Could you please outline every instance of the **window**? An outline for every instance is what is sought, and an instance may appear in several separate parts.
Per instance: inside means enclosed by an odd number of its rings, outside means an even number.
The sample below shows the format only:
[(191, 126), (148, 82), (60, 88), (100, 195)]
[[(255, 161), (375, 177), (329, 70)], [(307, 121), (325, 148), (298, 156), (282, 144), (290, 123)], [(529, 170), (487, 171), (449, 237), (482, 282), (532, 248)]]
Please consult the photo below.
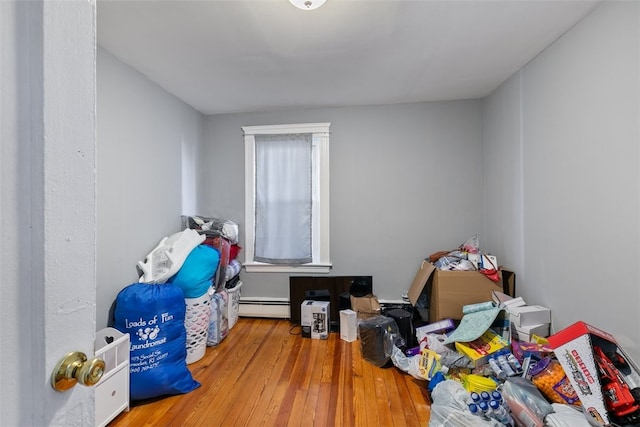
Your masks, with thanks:
[(329, 249), (329, 123), (312, 123), (243, 127), (245, 148), (245, 235), (246, 239), (245, 258), (245, 269), (249, 272), (294, 272), (327, 273), (331, 267)]

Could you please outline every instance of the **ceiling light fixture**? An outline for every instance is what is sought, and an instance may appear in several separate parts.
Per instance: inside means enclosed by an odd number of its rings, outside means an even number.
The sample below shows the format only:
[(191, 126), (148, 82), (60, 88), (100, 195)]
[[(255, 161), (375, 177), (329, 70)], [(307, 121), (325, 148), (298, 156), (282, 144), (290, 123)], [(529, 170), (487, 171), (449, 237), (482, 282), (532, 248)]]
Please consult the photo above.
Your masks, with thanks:
[(292, 4), (300, 9), (305, 10), (311, 10), (316, 9), (323, 5), (326, 1), (327, 0), (289, 0)]

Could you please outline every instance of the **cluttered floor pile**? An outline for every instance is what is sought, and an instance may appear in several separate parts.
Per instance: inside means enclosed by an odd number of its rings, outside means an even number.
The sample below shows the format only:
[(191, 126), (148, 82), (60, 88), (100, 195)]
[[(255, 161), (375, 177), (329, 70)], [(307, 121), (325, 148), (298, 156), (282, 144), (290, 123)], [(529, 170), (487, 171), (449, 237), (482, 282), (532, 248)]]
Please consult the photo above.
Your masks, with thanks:
[[(383, 315), (361, 320), (358, 328), (364, 359), (379, 366), (394, 366), (418, 379), (425, 380), (432, 399), (430, 427), (504, 426), (535, 427), (640, 426), (640, 371), (628, 354), (610, 333), (581, 321), (549, 336), (551, 313), (547, 307), (530, 306), (520, 297), (516, 298), (500, 291), (507, 288), (498, 287), (490, 292), (489, 300), (460, 306), (461, 316), (440, 320), (415, 328), (415, 336), (407, 338), (394, 322), (389, 322)], [(446, 276), (454, 258), (443, 253), (437, 271), (417, 272), (418, 283), (431, 282), (431, 305), (438, 304), (439, 295), (436, 281), (449, 281), (454, 288), (460, 276)], [(455, 313), (455, 308), (442, 303), (440, 312)], [(490, 269), (500, 270), (489, 259)], [(415, 338), (418, 346), (406, 345)], [(381, 346), (379, 336), (385, 336), (385, 344)], [(414, 295), (413, 305), (421, 299)], [(378, 329), (377, 335), (369, 332)]]
[(233, 221), (195, 216), (182, 216), (183, 230), (161, 239), (157, 245), (136, 267), (139, 273), (139, 282), (125, 286), (116, 296), (111, 324), (116, 330), (130, 336), (130, 400), (142, 400), (167, 395), (188, 393), (201, 385), (192, 378), (188, 366), (204, 357), (207, 347), (215, 347), (229, 334), (238, 317), (241, 282), (239, 276), (241, 265), (237, 258), (241, 248), (238, 244), (238, 226)]

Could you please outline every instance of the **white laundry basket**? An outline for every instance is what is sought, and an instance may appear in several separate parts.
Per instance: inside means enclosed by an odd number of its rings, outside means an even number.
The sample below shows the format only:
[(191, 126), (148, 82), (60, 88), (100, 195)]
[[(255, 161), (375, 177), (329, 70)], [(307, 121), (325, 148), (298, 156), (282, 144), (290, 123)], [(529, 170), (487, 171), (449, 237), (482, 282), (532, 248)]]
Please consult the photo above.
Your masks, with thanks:
[(230, 330), (233, 327), (237, 321), (239, 317), (240, 291), (242, 285), (242, 281), (238, 281), (235, 287), (226, 289), (228, 295), (227, 310), (228, 326)]
[(187, 354), (186, 363), (190, 364), (199, 360), (204, 356), (206, 351), (207, 339), (210, 315), (210, 299), (208, 293), (196, 298), (185, 298), (186, 308), (185, 318), (186, 340)]

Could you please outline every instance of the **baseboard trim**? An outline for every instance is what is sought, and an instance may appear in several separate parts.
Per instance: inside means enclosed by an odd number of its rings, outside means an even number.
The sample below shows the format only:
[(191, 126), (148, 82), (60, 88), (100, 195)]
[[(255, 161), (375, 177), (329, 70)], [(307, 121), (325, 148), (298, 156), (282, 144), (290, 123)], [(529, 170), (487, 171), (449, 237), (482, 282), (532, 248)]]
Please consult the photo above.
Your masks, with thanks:
[(245, 298), (241, 297), (239, 307), (239, 316), (244, 317), (282, 318), (286, 319), (290, 318), (290, 310), (289, 301), (285, 299), (263, 297)]

